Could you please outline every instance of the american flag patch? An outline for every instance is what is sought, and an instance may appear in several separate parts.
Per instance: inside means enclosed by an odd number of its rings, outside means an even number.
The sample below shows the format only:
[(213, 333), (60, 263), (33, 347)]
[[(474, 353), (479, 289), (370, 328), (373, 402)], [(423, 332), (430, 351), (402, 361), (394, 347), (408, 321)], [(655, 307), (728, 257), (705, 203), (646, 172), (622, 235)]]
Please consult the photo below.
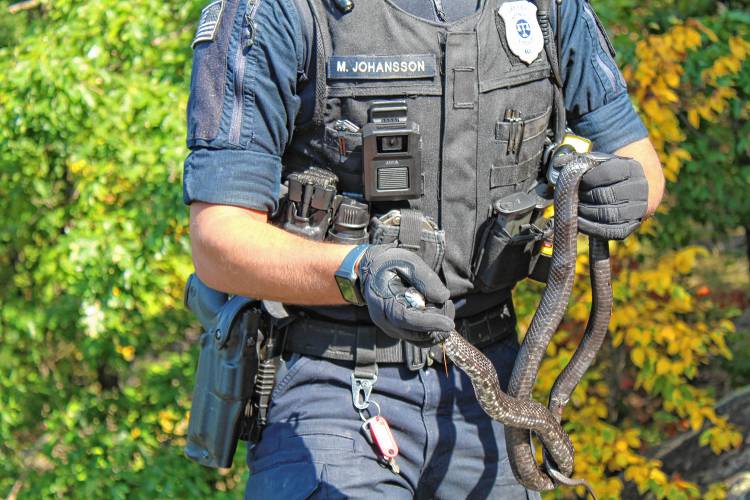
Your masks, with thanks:
[(197, 43), (205, 41), (212, 41), (216, 33), (221, 17), (224, 5), (223, 0), (216, 0), (208, 5), (202, 10), (196, 33), (190, 47), (194, 48)]

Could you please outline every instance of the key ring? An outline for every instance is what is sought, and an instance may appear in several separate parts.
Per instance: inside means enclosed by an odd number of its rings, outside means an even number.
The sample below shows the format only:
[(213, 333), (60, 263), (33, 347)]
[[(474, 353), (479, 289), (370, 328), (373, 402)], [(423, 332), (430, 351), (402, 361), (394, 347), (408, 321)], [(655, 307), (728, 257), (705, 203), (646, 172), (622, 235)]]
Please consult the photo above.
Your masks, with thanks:
[[(369, 408), (367, 408), (359, 411), (359, 412), (360, 417), (364, 423), (365, 422), (369, 419), (364, 417), (365, 411), (370, 412)], [(370, 399), (369, 403), (373, 404), (377, 409), (377, 415), (375, 416), (380, 416), (381, 412), (381, 410), (379, 404), (375, 401)]]

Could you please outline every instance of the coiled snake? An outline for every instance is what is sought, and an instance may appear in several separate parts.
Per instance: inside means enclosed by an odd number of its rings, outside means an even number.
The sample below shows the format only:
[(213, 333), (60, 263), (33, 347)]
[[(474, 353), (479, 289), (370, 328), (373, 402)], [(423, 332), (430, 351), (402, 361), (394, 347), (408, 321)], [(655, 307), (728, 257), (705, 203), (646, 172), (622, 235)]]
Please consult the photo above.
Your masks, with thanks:
[[(589, 259), (592, 287), (592, 310), (583, 338), (571, 360), (556, 380), (551, 393), (549, 408), (532, 399), (532, 390), (543, 355), (565, 312), (574, 282), (577, 250), (577, 232), (578, 188), (582, 175), (594, 166), (594, 161), (583, 155), (570, 155), (561, 161), (564, 166), (557, 181), (554, 200), (555, 205), (553, 251), (550, 273), (541, 301), (518, 353), (507, 394), (502, 391), (493, 365), (482, 353), (454, 331), (442, 344), (446, 355), (469, 376), (480, 404), (488, 415), (506, 426), (506, 444), (511, 466), (516, 477), (525, 487), (538, 491), (554, 490), (556, 483), (586, 486), (584, 481), (569, 479), (573, 469), (574, 453), (572, 443), (560, 425), (563, 409), (577, 384), (594, 359), (606, 335), (612, 307), (611, 271), (607, 241), (596, 238), (589, 239)], [(541, 440), (545, 454), (545, 470), (535, 460), (531, 443), (531, 431)]]

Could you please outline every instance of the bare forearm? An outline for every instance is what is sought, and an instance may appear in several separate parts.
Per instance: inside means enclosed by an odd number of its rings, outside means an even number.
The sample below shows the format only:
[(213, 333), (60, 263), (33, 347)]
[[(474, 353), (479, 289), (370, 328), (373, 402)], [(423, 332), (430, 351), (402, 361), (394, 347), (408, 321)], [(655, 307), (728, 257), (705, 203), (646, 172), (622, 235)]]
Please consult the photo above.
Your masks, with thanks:
[(230, 293), (267, 300), (274, 300), (292, 304), (321, 305), (345, 304), (334, 278), (334, 274), (341, 262), (352, 247), (311, 241), (295, 236), (267, 223), (265, 214), (236, 207), (192, 203), (190, 210), (190, 227), (193, 259), (198, 276), (210, 287)]
[(656, 152), (650, 140), (646, 138), (632, 143), (621, 148), (615, 153), (619, 156), (630, 157), (640, 162), (643, 167), (649, 186), (647, 217), (653, 214), (661, 201), (664, 191), (665, 181), (660, 161)]

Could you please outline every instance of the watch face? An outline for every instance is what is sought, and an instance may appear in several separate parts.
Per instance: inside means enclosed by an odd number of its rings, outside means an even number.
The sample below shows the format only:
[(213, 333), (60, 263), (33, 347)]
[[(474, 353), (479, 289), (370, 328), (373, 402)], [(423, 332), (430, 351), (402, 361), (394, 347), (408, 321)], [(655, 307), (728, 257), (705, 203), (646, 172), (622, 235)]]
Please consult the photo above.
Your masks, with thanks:
[(342, 276), (336, 275), (335, 278), (344, 299), (348, 302), (353, 304), (357, 304), (360, 302), (354, 289), (355, 284), (350, 280)]
[(356, 247), (348, 253), (346, 257), (334, 275), (343, 298), (349, 303), (360, 306), (365, 305), (358, 287), (358, 277), (355, 269), (358, 258), (364, 253), (368, 246), (364, 244)]

